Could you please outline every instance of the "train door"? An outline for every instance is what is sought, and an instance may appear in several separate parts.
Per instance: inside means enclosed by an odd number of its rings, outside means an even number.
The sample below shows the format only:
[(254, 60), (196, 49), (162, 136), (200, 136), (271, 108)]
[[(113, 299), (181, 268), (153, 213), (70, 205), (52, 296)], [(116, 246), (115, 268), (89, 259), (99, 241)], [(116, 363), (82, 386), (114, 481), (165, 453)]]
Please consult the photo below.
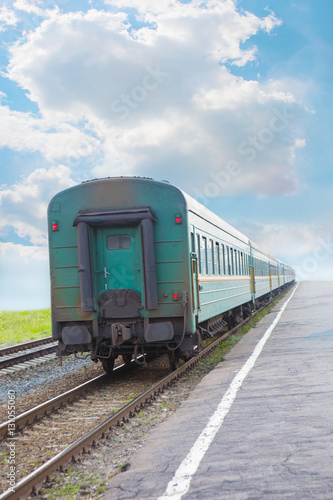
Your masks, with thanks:
[(127, 291), (132, 291), (136, 292), (136, 300), (141, 302), (138, 293), (142, 299), (143, 293), (142, 258), (141, 239), (139, 226), (116, 226), (106, 226), (96, 227), (96, 268), (97, 297), (107, 298), (109, 293), (109, 297), (113, 294), (116, 298), (118, 304), (126, 300), (125, 296)]

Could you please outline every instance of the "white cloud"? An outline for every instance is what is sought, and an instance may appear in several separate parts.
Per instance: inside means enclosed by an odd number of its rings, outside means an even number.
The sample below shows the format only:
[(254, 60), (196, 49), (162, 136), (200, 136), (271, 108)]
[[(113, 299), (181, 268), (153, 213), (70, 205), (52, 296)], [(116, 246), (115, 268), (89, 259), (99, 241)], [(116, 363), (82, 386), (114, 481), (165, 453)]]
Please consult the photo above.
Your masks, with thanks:
[(41, 2), (37, 0), (16, 0), (13, 5), (14, 8), (18, 10), (39, 15), (44, 17), (45, 16), (45, 12), (42, 8), (37, 5), (41, 4)]
[(25, 238), (33, 245), (38, 245), (45, 246), (47, 243), (46, 226), (47, 207), (50, 200), (56, 193), (75, 184), (70, 175), (70, 170), (66, 167), (61, 165), (56, 167), (52, 167), (48, 169), (38, 169), (31, 173), (27, 178), (12, 186), (8, 187), (3, 186), (0, 190), (0, 229), (4, 230), (8, 227), (13, 228), (17, 235), (21, 238)]
[(91, 155), (98, 146), (99, 141), (88, 135), (74, 126), (69, 124), (63, 123), (53, 124), (48, 120), (41, 118), (36, 118), (31, 114), (17, 111), (13, 111), (7, 106), (0, 106), (0, 147), (8, 147), (14, 150), (22, 152), (39, 152), (49, 161), (56, 159), (67, 158), (69, 162), (71, 158), (82, 158)]
[(305, 139), (295, 138), (294, 143), (291, 145), (290, 150), (290, 155), (291, 163), (295, 161), (297, 157), (297, 151), (298, 149), (302, 149), (306, 147), (306, 141)]
[(320, 227), (316, 224), (288, 224), (284, 223), (276, 224), (265, 224), (255, 223), (248, 220), (243, 222), (241, 230), (245, 234), (254, 242), (274, 255), (289, 255), (290, 259), (296, 256), (304, 256), (314, 251), (319, 237), (326, 237), (325, 227)]
[[(91, 164), (94, 175), (146, 175), (165, 178), (168, 174), (172, 181), (182, 186), (186, 182), (189, 190), (207, 185), (207, 172), (210, 176), (219, 175), (231, 159), (242, 165), (242, 175), (234, 177), (228, 187), (230, 193), (247, 191), (262, 195), (292, 193), (301, 187), (293, 167), (296, 151), (302, 140), (302, 130), (297, 130), (297, 142), (293, 136), (295, 124), (304, 114), (304, 107), (294, 96), (292, 83), (247, 81), (234, 75), (222, 65), (227, 62), (241, 66), (255, 58), (256, 48), (242, 45), (260, 30), (269, 32), (281, 23), (272, 13), (261, 19), (250, 13), (239, 13), (233, 1), (217, 2), (208, 0), (204, 5), (198, 0), (185, 4), (175, 0), (156, 2), (133, 0), (109, 2), (112, 8), (133, 8), (138, 19), (147, 26), (132, 30), (126, 12), (87, 11), (63, 14), (53, 12), (23, 43), (12, 47), (8, 76), (29, 91), (31, 99), (38, 103), (45, 124), (55, 124), (58, 133), (41, 144), (30, 140), (19, 142), (22, 148), (35, 144), (49, 159), (66, 147), (65, 143), (57, 149), (58, 141), (73, 140), (72, 144), (82, 141), (89, 151), (98, 145), (100, 157)], [(270, 135), (266, 135), (276, 109), (282, 110), (286, 106), (294, 118)], [(74, 136), (73, 127), (80, 129), (80, 119), (87, 123), (81, 135)], [(253, 137), (258, 141), (254, 147), (250, 142)], [(88, 135), (89, 128), (98, 140)]]
[(0, 31), (4, 31), (8, 26), (14, 26), (17, 24), (18, 20), (17, 16), (13, 10), (9, 9), (5, 6), (4, 6), (0, 8)]
[(14, 231), (22, 240), (22, 244), (15, 244), (11, 242), (0, 241), (0, 298), (1, 310), (17, 310), (49, 307), (49, 273), (47, 239), (47, 206), (54, 194), (75, 184), (71, 177), (71, 173), (67, 166), (60, 165), (48, 169), (38, 168), (26, 178), (9, 187), (4, 186), (0, 187), (0, 231), (4, 237), (8, 231)]
[(237, 224), (237, 228), (262, 248), (293, 267), (299, 280), (333, 280), (333, 266), (332, 262), (333, 250), (333, 232), (328, 232), (326, 228), (330, 225), (323, 219), (320, 225), (312, 223), (286, 223), (264, 224), (256, 223), (249, 220), (243, 220), (241, 224)]
[(0, 242), (0, 254), (3, 258), (5, 255), (11, 256), (11, 262), (16, 262), (21, 261), (23, 266), (27, 266), (30, 260), (37, 262), (48, 262), (48, 252), (45, 247), (37, 246), (27, 246), (19, 244), (16, 245), (10, 242), (5, 242), (7, 243)]
[(48, 252), (46, 247), (17, 245), (10, 243), (0, 243), (0, 298), (1, 310), (25, 310), (49, 307), (50, 299)]
[[(127, 5), (136, 7), (147, 20), (153, 23), (153, 27), (130, 31), (126, 13), (109, 13), (102, 11), (90, 10), (86, 14), (76, 13), (55, 16), (45, 21), (29, 37), (27, 43), (12, 48), (13, 55), (9, 69), (10, 76), (31, 92), (31, 98), (37, 101), (43, 113), (47, 111), (78, 114), (108, 114), (112, 100), (141, 83), (146, 67), (159, 65), (163, 71), (169, 71), (174, 86), (165, 95), (168, 100), (177, 86), (183, 98), (188, 95), (186, 102), (190, 102), (198, 83), (209, 82), (213, 72), (215, 81), (219, 71), (218, 62), (242, 60), (242, 64), (246, 62), (246, 54), (253, 60), (253, 50), (241, 49), (240, 44), (265, 26), (265, 19), (260, 19), (251, 14), (240, 15), (231, 2), (215, 3), (208, 2), (207, 8), (202, 8), (198, 1), (185, 4), (172, 1), (150, 5), (158, 11), (150, 15), (149, 10), (145, 11), (140, 2), (126, 2)], [(165, 106), (166, 99), (161, 104)]]

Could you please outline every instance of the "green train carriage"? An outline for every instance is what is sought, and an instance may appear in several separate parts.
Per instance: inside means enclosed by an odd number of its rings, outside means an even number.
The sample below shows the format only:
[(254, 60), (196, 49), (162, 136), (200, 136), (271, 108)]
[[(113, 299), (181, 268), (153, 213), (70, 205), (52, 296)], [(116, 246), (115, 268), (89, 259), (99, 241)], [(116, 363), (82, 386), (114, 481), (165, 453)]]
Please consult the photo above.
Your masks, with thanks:
[(67, 355), (72, 353), (89, 352), (94, 361), (100, 360), (107, 372), (112, 371), (115, 359), (122, 354), (125, 363), (145, 352), (168, 352), (172, 369), (176, 367), (180, 357), (186, 358), (196, 353), (203, 336), (209, 335), (226, 322), (236, 321), (238, 316), (249, 310), (256, 301), (294, 280), (293, 271), (285, 265), (282, 277), (277, 278), (277, 267), (283, 265), (258, 248), (240, 233), (179, 189), (167, 183), (140, 178), (108, 178), (85, 182), (57, 194), (50, 202), (48, 211), (51, 290), (52, 337), (59, 342), (58, 355)]

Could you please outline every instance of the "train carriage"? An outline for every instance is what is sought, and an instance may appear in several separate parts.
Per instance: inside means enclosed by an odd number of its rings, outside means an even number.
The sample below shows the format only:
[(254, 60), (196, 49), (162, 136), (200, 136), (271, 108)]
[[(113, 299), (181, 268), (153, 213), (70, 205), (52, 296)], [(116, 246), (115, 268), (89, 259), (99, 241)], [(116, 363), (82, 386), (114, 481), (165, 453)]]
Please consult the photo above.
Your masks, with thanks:
[(203, 337), (210, 335), (224, 324), (235, 322), (237, 318), (249, 312), (257, 301), (294, 280), (293, 270), (269, 255), (228, 224), (176, 187), (168, 183), (139, 178), (109, 178), (85, 182), (57, 194), (50, 202), (48, 211), (51, 287), (52, 337), (59, 342), (58, 355), (89, 351), (94, 362), (100, 360), (107, 372), (112, 371), (115, 358), (122, 355), (126, 363), (143, 352), (168, 352), (172, 369), (176, 367), (180, 357), (192, 356), (200, 346)]

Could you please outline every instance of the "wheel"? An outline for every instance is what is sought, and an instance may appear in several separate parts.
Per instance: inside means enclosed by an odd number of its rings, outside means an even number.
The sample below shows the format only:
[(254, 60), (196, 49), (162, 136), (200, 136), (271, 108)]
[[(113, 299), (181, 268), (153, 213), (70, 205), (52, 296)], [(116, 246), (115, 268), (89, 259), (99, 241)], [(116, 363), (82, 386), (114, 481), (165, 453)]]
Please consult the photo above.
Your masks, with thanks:
[(111, 357), (110, 358), (104, 359), (101, 360), (103, 368), (106, 373), (111, 374), (113, 371), (115, 360), (115, 358)]
[(169, 363), (171, 371), (177, 370), (179, 367), (179, 360), (180, 362), (179, 354), (178, 350), (174, 351), (170, 351), (168, 354), (169, 358)]
[(126, 353), (128, 354), (122, 354), (122, 357), (125, 365), (130, 365), (132, 360), (132, 354), (130, 353)]

